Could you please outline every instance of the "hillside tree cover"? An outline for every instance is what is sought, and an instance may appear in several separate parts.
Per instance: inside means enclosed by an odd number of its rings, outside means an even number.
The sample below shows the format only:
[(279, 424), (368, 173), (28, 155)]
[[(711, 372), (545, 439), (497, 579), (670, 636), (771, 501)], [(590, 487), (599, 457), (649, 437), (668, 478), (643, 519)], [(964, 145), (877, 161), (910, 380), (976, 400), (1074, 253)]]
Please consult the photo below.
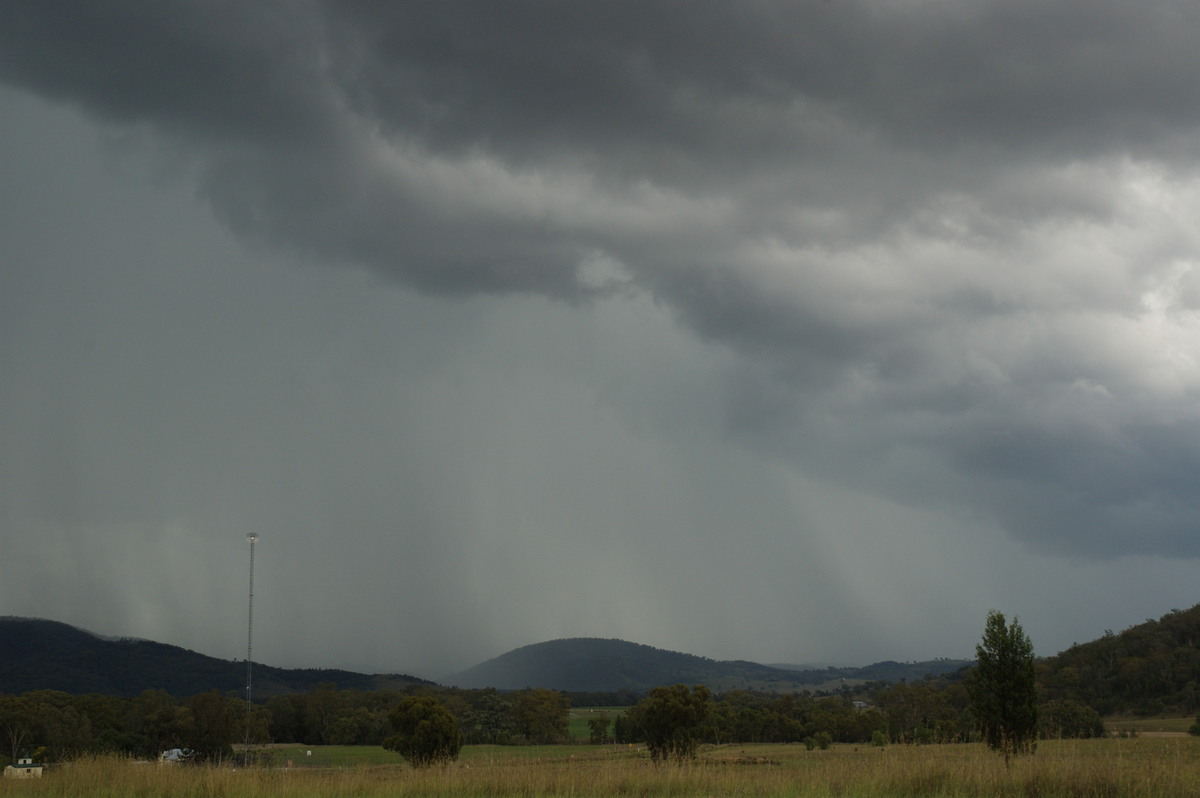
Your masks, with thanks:
[[(5, 692), (16, 694), (46, 689), (57, 690), (75, 695), (94, 694), (134, 698), (150, 685), (183, 699), (212, 689), (240, 693), (245, 689), (245, 662), (218, 659), (179, 647), (145, 640), (105, 639), (63, 623), (38, 619), (0, 618), (0, 685)], [(284, 669), (256, 663), (254, 671), (255, 693), (265, 698), (271, 695), (304, 692), (319, 684), (335, 682), (343, 688), (366, 690), (401, 689), (420, 684), (432, 686), (433, 682), (401, 674), (370, 675), (341, 670), (317, 669)]]
[(1172, 610), (1157, 620), (1151, 619), (1118, 633), (1109, 631), (1094, 641), (1074, 646), (1037, 664), (1037, 678), (1047, 700), (1074, 700), (1091, 707), (1101, 715), (1130, 714), (1149, 716), (1179, 715), (1190, 716), (1200, 711), (1200, 604), (1188, 610)]
[(967, 682), (972, 711), (984, 740), (990, 748), (1003, 754), (1007, 763), (1016, 755), (1035, 752), (1038, 727), (1038, 701), (1032, 644), (1015, 617), (1007, 626), (1004, 614), (994, 610), (989, 612), (981, 643), (976, 646), (977, 665)]

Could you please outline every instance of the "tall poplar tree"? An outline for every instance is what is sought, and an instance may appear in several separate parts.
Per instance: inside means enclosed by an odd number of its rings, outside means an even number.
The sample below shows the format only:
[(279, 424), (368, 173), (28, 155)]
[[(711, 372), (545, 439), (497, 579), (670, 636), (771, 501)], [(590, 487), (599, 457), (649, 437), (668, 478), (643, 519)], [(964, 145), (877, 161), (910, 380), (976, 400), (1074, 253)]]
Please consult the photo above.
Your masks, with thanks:
[(1006, 767), (1013, 756), (1035, 751), (1038, 721), (1038, 704), (1035, 680), (1033, 646), (1015, 617), (1009, 625), (1002, 613), (994, 610), (989, 612), (981, 643), (976, 648), (977, 665), (967, 683), (973, 713), (983, 738), (989, 747), (1004, 754)]

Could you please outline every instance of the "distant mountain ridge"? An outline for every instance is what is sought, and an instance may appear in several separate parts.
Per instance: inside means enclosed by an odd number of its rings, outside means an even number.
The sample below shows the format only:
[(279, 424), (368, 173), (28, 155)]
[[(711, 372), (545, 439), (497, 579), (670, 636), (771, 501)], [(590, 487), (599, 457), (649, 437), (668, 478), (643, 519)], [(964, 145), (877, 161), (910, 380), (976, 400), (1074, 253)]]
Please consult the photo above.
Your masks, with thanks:
[[(524, 646), (442, 680), (445, 684), (467, 688), (494, 688), (507, 691), (539, 686), (574, 693), (642, 692), (653, 687), (678, 683), (704, 684), (717, 693), (737, 689), (782, 693), (806, 690), (829, 691), (870, 681), (898, 681), (954, 671), (969, 663), (964, 660), (936, 660), (919, 663), (884, 662), (861, 668), (839, 667), (798, 671), (741, 660), (721, 661), (616, 639), (569, 638)], [(0, 693), (16, 694), (45, 688), (75, 694), (97, 693), (131, 698), (146, 689), (161, 689), (179, 698), (213, 690), (240, 693), (245, 689), (245, 660), (223, 660), (175, 646), (142, 639), (105, 637), (58, 621), (0, 616)], [(338, 669), (287, 669), (254, 664), (254, 696), (259, 699), (305, 691), (319, 684), (334, 683), (339, 689), (403, 689), (414, 684), (435, 685), (430, 681), (409, 675), (360, 673)]]
[(566, 638), (522, 647), (445, 678), (447, 684), (467, 688), (492, 687), (504, 690), (543, 687), (570, 692), (593, 692), (642, 691), (652, 687), (679, 683), (704, 684), (717, 693), (740, 688), (770, 692), (791, 692), (803, 690), (836, 690), (842, 683), (859, 684), (868, 681), (896, 681), (952, 672), (970, 663), (966, 660), (935, 660), (919, 663), (884, 662), (861, 668), (847, 667), (797, 671), (740, 660), (719, 661), (620, 640), (596, 638)]
[[(704, 684), (717, 693), (738, 689), (782, 693), (808, 690), (830, 692), (871, 682), (918, 681), (929, 675), (957, 681), (971, 661), (947, 659), (902, 663), (886, 661), (863, 667), (830, 667), (798, 670), (743, 661), (720, 661), (619, 640), (569, 638), (521, 647), (442, 680), (449, 685), (510, 690), (541, 686), (578, 694), (640, 693), (652, 687), (677, 683)], [(146, 689), (160, 689), (181, 698), (212, 690), (240, 693), (244, 690), (245, 661), (216, 659), (175, 646), (145, 640), (103, 637), (61, 622), (0, 616), (0, 695), (50, 689), (75, 694), (95, 693), (131, 697)], [(1047, 700), (1079, 701), (1106, 715), (1114, 713), (1193, 715), (1200, 707), (1200, 604), (1186, 611), (1174, 610), (1161, 617), (1038, 660), (1038, 685)], [(370, 675), (335, 669), (286, 669), (254, 664), (255, 698), (307, 691), (321, 683), (354, 690), (404, 689), (415, 684), (437, 686), (431, 681), (405, 675)]]
[[(146, 689), (161, 689), (179, 698), (214, 690), (244, 693), (246, 669), (245, 660), (221, 660), (176, 646), (141, 639), (103, 637), (64, 623), (40, 619), (0, 617), (0, 693), (17, 694), (33, 690), (52, 689), (74, 694), (96, 693), (125, 697), (134, 697)], [(413, 684), (434, 684), (426, 680), (399, 674), (370, 675), (335, 669), (284, 669), (255, 663), (253, 670), (254, 696), (265, 699), (275, 695), (302, 692), (320, 683), (335, 683), (341, 689), (401, 689)]]

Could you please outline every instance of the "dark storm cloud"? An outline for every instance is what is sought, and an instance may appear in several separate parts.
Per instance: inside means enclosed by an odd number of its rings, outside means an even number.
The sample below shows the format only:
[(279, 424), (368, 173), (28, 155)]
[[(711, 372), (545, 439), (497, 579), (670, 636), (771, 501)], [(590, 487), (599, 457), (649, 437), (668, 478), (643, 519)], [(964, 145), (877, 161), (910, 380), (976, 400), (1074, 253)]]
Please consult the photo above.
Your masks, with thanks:
[[(866, 209), (880, 192), (909, 207), (930, 191), (984, 179), (982, 162), (1004, 170), (1051, 156), (1083, 157), (1112, 150), (1154, 158), (1170, 145), (1193, 147), (1188, 134), (1200, 118), (1200, 88), (1190, 77), (1200, 66), (1191, 35), (1200, 12), (1187, 3), (831, 3), (521, 3), (409, 4), (76, 3), (11, 5), (6, 9), (4, 73), (9, 80), (78, 103), (112, 120), (145, 122), (203, 145), (219, 183), (244, 174), (266, 202), (280, 202), (305, 188), (316, 207), (357, 201), (388, 219), (408, 215), (419, 186), (381, 183), (377, 163), (361, 161), (371, 134), (446, 157), (492, 156), (511, 169), (580, 168), (597, 187), (626, 191), (639, 180), (672, 190), (752, 191), (768, 208), (770, 188), (786, 193), (787, 204), (837, 208), (850, 196)], [(570, 273), (561, 242), (592, 246), (617, 230), (543, 228), (544, 257)], [(382, 259), (398, 245), (387, 239), (355, 247), (351, 237), (335, 246)], [(479, 277), (469, 254), (456, 261), (467, 270), (467, 291)], [(528, 276), (508, 275), (517, 289), (538, 288)], [(879, 180), (878, 167), (894, 171), (899, 187)], [(531, 261), (533, 244), (516, 247), (516, 260)], [(417, 217), (409, 235), (431, 220)], [(255, 194), (240, 183), (230, 193)], [(401, 274), (415, 265), (392, 263)]]
[(219, 3), (7, 3), (0, 14), (0, 73), (9, 83), (80, 106), (105, 121), (155, 130), (194, 168), (217, 215), (240, 232), (340, 261), (364, 263), (407, 285), (447, 294), (531, 292), (575, 301), (632, 291), (649, 292), (689, 328), (756, 361), (729, 375), (725, 404), (730, 434), (777, 453), (804, 471), (914, 501), (978, 507), (1022, 538), (1054, 550), (1110, 555), (1139, 551), (1197, 556), (1193, 479), (1200, 465), (1194, 365), (1197, 243), (1192, 217), (1200, 106), (1200, 8), (1190, 2), (996, 2)]
[(323, 143), (329, 137), (327, 99), (320, 91), (323, 80), (314, 57), (319, 34), (309, 13), (290, 13), (283, 4), (246, 5), (235, 3), (167, 3), (120, 2), (102, 5), (70, 1), (62, 5), (16, 4), (5, 9), (3, 74), (8, 81), (28, 86), (47, 96), (83, 105), (86, 109), (114, 121), (151, 124), (192, 141), (215, 147), (223, 145), (284, 145), (295, 136)]
[(653, 172), (685, 162), (691, 169), (746, 165), (799, 156), (822, 120), (844, 118), (917, 149), (942, 149), (948, 142), (977, 147), (1046, 146), (1062, 136), (1074, 155), (1119, 141), (1129, 146), (1154, 146), (1157, 138), (1197, 122), (1200, 90), (1189, 77), (1200, 64), (1191, 33), (1200, 13), (1187, 3), (932, 3), (630, 2), (577, 4), (525, 2), (421, 5), (337, 4), (341, 25), (362, 55), (343, 77), (358, 105), (396, 130), (451, 148), (470, 148), (484, 141), (503, 152), (541, 161), (548, 148), (621, 160), (629, 156), (626, 146), (649, 157), (637, 165)]

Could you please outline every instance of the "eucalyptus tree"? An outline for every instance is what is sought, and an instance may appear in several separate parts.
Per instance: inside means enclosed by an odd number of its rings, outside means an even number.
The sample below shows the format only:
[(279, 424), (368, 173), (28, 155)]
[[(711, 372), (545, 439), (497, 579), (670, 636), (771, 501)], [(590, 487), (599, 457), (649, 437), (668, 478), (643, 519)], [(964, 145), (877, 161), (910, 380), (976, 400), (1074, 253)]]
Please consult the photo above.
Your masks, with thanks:
[(710, 689), (703, 685), (697, 685), (689, 689), (687, 685), (677, 684), (672, 687), (655, 687), (629, 711), (629, 720), (644, 738), (652, 759), (657, 762), (673, 758), (684, 761), (694, 758), (704, 724), (709, 715), (712, 704)]
[(457, 759), (462, 745), (462, 737), (457, 720), (452, 713), (433, 696), (410, 696), (405, 698), (389, 713), (389, 720), (395, 733), (383, 741), (383, 748), (400, 754), (415, 768), (424, 768), (436, 764), (446, 764)]

